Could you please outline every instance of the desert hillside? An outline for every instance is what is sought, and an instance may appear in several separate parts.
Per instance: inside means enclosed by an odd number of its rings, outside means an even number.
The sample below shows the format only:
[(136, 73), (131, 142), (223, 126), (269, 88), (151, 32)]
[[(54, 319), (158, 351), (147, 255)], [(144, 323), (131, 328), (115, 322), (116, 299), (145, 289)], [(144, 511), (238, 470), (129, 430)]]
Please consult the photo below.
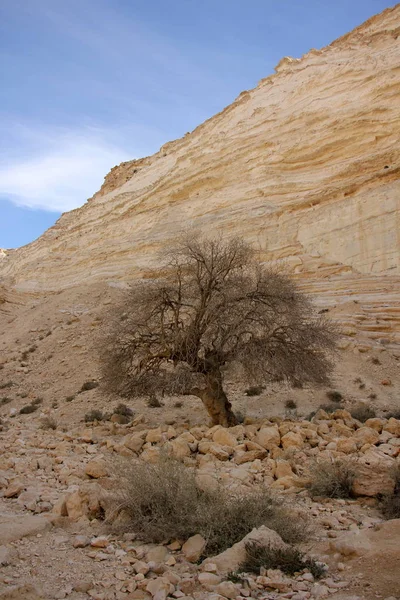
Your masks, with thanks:
[(239, 235), (258, 245), (266, 260), (279, 260), (299, 278), (305, 290), (316, 294), (322, 306), (341, 306), (342, 319), (349, 331), (358, 329), (374, 340), (383, 338), (389, 344), (398, 343), (400, 334), (399, 293), (400, 224), (399, 220), (400, 48), (399, 39), (400, 5), (383, 12), (322, 50), (312, 50), (300, 59), (283, 58), (273, 75), (261, 81), (255, 89), (243, 92), (230, 106), (179, 140), (164, 145), (154, 156), (114, 166), (100, 191), (81, 208), (62, 215), (58, 222), (36, 241), (0, 259), (0, 281), (24, 291), (59, 290), (86, 282), (111, 281), (145, 276), (158, 263), (160, 251), (171, 245), (182, 230), (193, 228), (209, 234), (222, 229), (226, 235)]
[[(100, 191), (81, 208), (67, 213), (38, 240), (17, 250), (0, 252), (0, 600), (377, 600), (400, 600), (400, 168), (400, 4), (376, 16), (322, 50), (313, 50), (300, 59), (283, 58), (272, 75), (185, 137), (162, 147), (156, 155), (113, 167)], [(234, 427), (208, 426), (206, 410), (196, 397), (122, 398), (104, 391), (98, 352), (109, 311), (135, 279), (153, 276), (162, 255), (182, 231), (238, 235), (257, 246), (264, 262), (278, 261), (316, 301), (318, 311), (340, 324), (337, 362), (330, 386), (289, 388), (284, 382), (248, 388), (235, 372), (225, 387), (240, 422)], [(260, 564), (254, 564), (254, 544), (265, 553)], [(185, 483), (174, 487), (174, 468)]]

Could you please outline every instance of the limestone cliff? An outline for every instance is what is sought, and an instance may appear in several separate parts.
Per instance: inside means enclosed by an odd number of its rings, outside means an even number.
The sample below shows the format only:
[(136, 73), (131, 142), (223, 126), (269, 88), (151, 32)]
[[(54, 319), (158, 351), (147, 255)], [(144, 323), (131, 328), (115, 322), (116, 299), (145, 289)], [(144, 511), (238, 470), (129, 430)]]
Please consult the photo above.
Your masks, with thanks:
[(193, 227), (208, 234), (221, 229), (228, 235), (240, 234), (260, 248), (266, 260), (280, 260), (298, 277), (304, 289), (316, 295), (322, 306), (336, 306), (350, 335), (357, 330), (388, 343), (400, 342), (400, 145), (400, 5), (383, 12), (322, 50), (312, 50), (300, 59), (283, 58), (273, 75), (261, 81), (254, 90), (243, 92), (230, 106), (179, 140), (164, 145), (154, 156), (114, 166), (100, 191), (81, 208), (62, 215), (58, 222), (36, 241), (2, 258), (0, 262), (0, 280), (21, 290), (56, 290), (84, 282), (145, 276), (157, 263), (160, 251), (172, 244), (181, 230)]

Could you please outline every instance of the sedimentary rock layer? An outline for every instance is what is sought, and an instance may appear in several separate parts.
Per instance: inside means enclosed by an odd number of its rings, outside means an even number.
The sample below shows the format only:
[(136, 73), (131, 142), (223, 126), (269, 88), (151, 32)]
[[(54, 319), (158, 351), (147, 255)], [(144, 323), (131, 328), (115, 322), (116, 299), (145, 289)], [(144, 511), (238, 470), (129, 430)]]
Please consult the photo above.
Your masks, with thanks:
[(255, 89), (241, 93), (234, 103), (183, 138), (165, 145), (154, 156), (116, 166), (106, 178), (102, 189), (81, 208), (64, 214), (57, 223), (35, 242), (13, 252), (0, 261), (0, 279), (23, 290), (57, 290), (87, 281), (124, 279), (145, 276), (159, 264), (160, 254), (183, 230), (193, 228), (208, 234), (221, 230), (230, 235), (240, 235), (258, 246), (265, 260), (279, 260), (299, 278), (304, 289), (317, 295), (322, 305), (343, 307), (342, 321), (373, 338), (385, 338), (390, 344), (400, 340), (400, 160), (400, 4), (373, 18), (322, 50), (312, 50), (300, 59), (283, 58), (273, 75), (261, 81)]

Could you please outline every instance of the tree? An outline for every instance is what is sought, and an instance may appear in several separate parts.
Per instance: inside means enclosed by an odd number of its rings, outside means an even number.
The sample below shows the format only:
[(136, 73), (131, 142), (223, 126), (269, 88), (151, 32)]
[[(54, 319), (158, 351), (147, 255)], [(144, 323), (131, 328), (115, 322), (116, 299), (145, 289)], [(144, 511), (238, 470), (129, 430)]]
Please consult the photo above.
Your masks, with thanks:
[(125, 396), (153, 395), (159, 393), (194, 395), (202, 400), (215, 425), (234, 426), (237, 421), (224, 389), (224, 379), (230, 367), (235, 366), (250, 383), (284, 379), (296, 384), (308, 382), (316, 384), (327, 383), (332, 364), (330, 355), (336, 342), (333, 328), (326, 319), (315, 314), (311, 302), (297, 290), (295, 283), (288, 276), (259, 264), (251, 247), (242, 241), (206, 240), (195, 237), (182, 242), (167, 258), (164, 278), (141, 284), (136, 284), (117, 307), (112, 308), (113, 317), (102, 350), (103, 379), (109, 390)]

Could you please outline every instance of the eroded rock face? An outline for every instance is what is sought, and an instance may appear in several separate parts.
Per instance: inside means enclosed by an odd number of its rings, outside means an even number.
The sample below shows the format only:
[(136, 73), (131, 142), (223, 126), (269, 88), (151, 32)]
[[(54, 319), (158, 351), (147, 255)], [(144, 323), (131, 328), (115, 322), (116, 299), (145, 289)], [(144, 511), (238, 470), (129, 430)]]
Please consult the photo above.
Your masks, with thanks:
[(375, 340), (384, 338), (389, 344), (400, 340), (399, 297), (400, 282), (398, 225), (399, 211), (399, 159), (400, 105), (398, 101), (400, 46), (397, 39), (400, 20), (400, 5), (382, 13), (321, 51), (312, 50), (300, 60), (283, 59), (272, 76), (262, 80), (254, 90), (243, 92), (233, 104), (183, 138), (165, 145), (154, 156), (121, 164), (110, 172), (101, 191), (81, 208), (67, 213), (36, 242), (4, 256), (0, 262), (0, 278), (22, 289), (58, 289), (89, 281), (143, 277), (158, 264), (159, 252), (173, 243), (178, 233), (190, 226), (210, 234), (222, 229), (227, 235), (240, 235), (260, 247), (265, 259), (281, 260), (298, 277), (304, 290), (318, 296), (322, 305), (340, 307), (340, 318), (349, 336), (360, 330)]

